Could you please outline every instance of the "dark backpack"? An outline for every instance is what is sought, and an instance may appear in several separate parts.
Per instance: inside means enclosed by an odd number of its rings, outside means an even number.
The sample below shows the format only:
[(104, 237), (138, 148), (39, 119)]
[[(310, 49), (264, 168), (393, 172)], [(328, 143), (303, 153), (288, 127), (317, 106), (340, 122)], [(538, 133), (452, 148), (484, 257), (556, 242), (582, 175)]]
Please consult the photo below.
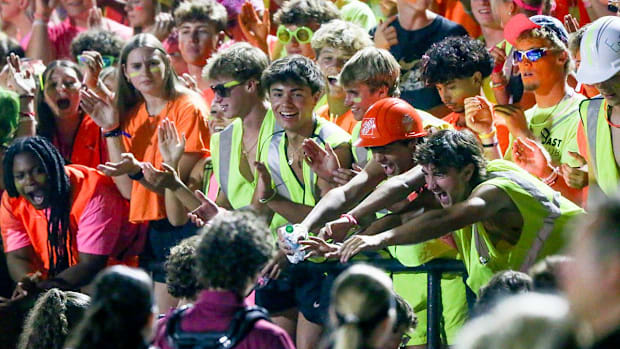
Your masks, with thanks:
[(169, 344), (175, 349), (228, 349), (233, 348), (243, 340), (254, 326), (257, 321), (263, 319), (271, 322), (269, 315), (266, 309), (258, 306), (251, 306), (243, 308), (236, 312), (233, 317), (227, 330), (223, 332), (186, 332), (181, 329), (181, 320), (183, 312), (192, 307), (192, 305), (187, 305), (175, 310), (169, 319), (166, 326), (166, 334)]

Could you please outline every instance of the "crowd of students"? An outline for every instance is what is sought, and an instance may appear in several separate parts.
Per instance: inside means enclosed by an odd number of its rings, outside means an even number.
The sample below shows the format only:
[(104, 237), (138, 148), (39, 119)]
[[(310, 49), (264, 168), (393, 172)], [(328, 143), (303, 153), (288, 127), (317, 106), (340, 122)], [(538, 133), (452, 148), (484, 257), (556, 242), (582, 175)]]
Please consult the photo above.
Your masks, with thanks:
[[(1, 230), (3, 255), (0, 264), (0, 348), (180, 348), (198, 341), (235, 348), (422, 348), (427, 346), (427, 275), (378, 269), (364, 263), (391, 260), (411, 268), (439, 259), (463, 261), (467, 274), (445, 273), (441, 275), (441, 342), (459, 348), (616, 348), (620, 343), (620, 205), (615, 194), (620, 180), (620, 21), (617, 1), (479, 0), (335, 0), (238, 1), (234, 0), (106, 0), (8, 0), (0, 2), (0, 51), (7, 59), (0, 64)], [(471, 291), (477, 300), (472, 310)]]

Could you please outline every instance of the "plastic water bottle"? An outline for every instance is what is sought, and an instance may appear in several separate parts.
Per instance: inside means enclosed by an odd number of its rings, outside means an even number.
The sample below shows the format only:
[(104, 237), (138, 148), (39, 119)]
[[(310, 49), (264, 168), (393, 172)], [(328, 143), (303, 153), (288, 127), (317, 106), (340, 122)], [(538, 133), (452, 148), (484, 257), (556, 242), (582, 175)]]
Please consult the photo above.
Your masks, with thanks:
[(301, 250), (302, 246), (297, 242), (301, 239), (306, 239), (308, 234), (307, 229), (299, 224), (292, 225), (288, 223), (285, 228), (285, 233), (284, 238), (288, 246), (294, 251), (294, 255), (287, 255), (288, 260), (292, 263), (296, 264), (304, 260), (305, 252)]

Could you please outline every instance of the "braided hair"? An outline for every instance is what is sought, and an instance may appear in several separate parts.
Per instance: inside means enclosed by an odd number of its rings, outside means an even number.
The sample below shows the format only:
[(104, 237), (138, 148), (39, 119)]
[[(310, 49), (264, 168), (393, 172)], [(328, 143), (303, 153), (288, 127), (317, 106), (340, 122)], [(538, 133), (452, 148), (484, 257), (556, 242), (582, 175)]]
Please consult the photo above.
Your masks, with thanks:
[(13, 167), (15, 156), (25, 152), (31, 153), (40, 163), (47, 177), (46, 199), (49, 207), (47, 228), (48, 234), (49, 276), (53, 277), (69, 267), (70, 255), (71, 251), (67, 249), (67, 244), (70, 243), (69, 224), (71, 185), (64, 168), (65, 162), (58, 150), (46, 139), (39, 136), (16, 139), (6, 152), (3, 161), (3, 177), (7, 192), (10, 197), (18, 197), (19, 195), (15, 185)]

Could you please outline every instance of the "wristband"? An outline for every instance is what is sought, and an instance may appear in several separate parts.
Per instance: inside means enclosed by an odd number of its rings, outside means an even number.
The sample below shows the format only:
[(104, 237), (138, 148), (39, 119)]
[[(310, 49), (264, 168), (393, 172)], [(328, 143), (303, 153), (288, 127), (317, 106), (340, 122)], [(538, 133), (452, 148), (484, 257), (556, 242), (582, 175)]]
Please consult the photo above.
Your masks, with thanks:
[(496, 147), (499, 144), (496, 140), (495, 142), (487, 144), (482, 144), (483, 148), (492, 148)]
[(268, 203), (269, 202), (274, 199), (277, 193), (277, 191), (272, 189), (273, 190), (273, 194), (268, 198), (259, 198), (259, 203), (264, 204)]
[(495, 83), (496, 82), (491, 82), (491, 88), (496, 89), (501, 88), (506, 86), (507, 84), (504, 80), (503, 82)]
[(478, 136), (481, 140), (486, 139), (490, 139), (494, 137), (495, 137), (496, 133), (496, 129), (494, 127), (491, 132), (487, 133), (482, 133), (478, 134)]
[(359, 225), (358, 221), (352, 214), (346, 213), (339, 216), (342, 218), (346, 218), (350, 223), (355, 225)]
[(544, 183), (549, 186), (553, 186), (555, 183), (558, 177), (558, 168), (553, 168), (553, 170), (551, 174), (550, 175), (543, 179), (541, 179), (543, 183)]
[(139, 181), (140, 180), (144, 177), (144, 174), (141, 168), (138, 173), (131, 175), (132, 174), (128, 174), (128, 177), (133, 180)]
[(122, 135), (128, 138), (131, 138), (131, 136), (127, 133), (123, 131), (122, 131), (120, 127), (118, 127), (114, 129), (109, 131), (105, 131), (103, 134), (104, 139), (105, 138), (112, 137), (117, 137)]
[(21, 117), (26, 118), (35, 118), (35, 113), (33, 112), (20, 112), (20, 119)]

